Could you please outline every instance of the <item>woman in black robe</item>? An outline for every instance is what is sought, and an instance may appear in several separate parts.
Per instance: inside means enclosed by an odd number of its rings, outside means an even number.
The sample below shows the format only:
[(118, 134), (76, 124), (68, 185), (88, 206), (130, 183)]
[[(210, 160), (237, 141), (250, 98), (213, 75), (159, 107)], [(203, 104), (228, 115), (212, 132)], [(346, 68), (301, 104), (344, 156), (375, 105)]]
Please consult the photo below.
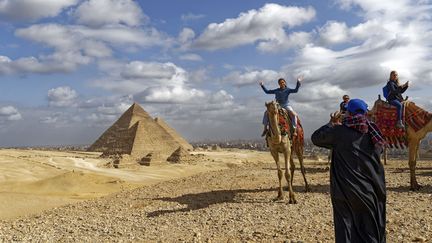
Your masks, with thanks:
[(380, 161), (380, 154), (385, 143), (379, 130), (372, 122), (368, 121), (365, 115), (367, 111), (367, 105), (363, 100), (353, 99), (347, 104), (348, 113), (341, 124), (336, 124), (332, 121), (315, 131), (312, 136), (312, 142), (318, 146), (333, 149), (330, 173), (330, 189), (334, 220), (335, 236), (336, 242), (350, 242), (381, 243), (386, 241), (385, 235), (386, 211), (386, 194), (384, 168)]

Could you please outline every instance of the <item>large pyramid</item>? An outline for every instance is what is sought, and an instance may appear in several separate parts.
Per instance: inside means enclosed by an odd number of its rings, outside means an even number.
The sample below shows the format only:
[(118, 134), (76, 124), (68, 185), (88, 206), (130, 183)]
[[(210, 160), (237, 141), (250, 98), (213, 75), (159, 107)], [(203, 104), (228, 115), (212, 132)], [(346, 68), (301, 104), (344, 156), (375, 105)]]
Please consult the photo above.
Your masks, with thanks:
[(145, 157), (149, 152), (164, 158), (170, 156), (177, 148), (182, 147), (187, 150), (191, 150), (192, 146), (184, 139), (172, 128), (166, 123), (159, 118), (154, 119), (140, 106), (135, 102), (120, 118), (97, 139), (87, 150), (92, 151), (103, 152), (104, 155), (123, 154), (128, 154), (134, 157), (138, 158)]

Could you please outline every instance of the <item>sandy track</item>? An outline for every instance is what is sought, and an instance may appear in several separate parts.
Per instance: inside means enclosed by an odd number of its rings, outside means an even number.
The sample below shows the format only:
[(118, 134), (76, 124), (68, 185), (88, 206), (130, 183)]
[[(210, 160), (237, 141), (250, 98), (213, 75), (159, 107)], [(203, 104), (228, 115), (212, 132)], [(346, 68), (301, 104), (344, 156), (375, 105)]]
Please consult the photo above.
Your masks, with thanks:
[[(47, 211), (39, 215), (26, 218), (0, 222), (0, 238), (7, 240), (22, 240), (27, 241), (31, 239), (59, 241), (158, 241), (202, 241), (223, 242), (232, 241), (321, 242), (333, 242), (332, 212), (329, 195), (328, 172), (325, 168), (325, 164), (314, 163), (309, 161), (307, 165), (308, 178), (313, 192), (303, 193), (303, 182), (298, 170), (295, 175), (294, 188), (297, 193), (298, 204), (290, 205), (283, 201), (274, 202), (277, 182), (273, 163), (252, 163), (237, 164), (229, 169), (203, 173), (185, 178), (177, 179), (114, 194), (103, 198), (82, 202)], [(425, 185), (419, 192), (409, 192), (406, 162), (390, 161), (390, 165), (386, 166), (386, 176), (388, 192), (387, 209), (387, 242), (409, 242), (416, 239), (432, 239), (432, 162), (422, 161), (418, 164), (418, 181)]]

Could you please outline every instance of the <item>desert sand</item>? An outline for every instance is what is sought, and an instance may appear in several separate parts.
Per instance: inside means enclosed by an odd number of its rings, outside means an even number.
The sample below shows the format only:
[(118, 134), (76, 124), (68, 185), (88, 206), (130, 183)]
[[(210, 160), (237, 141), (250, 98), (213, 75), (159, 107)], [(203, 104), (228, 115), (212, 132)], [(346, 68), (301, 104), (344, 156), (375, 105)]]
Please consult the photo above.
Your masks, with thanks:
[[(275, 201), (277, 184), (275, 165), (269, 153), (245, 150), (195, 151), (195, 161), (185, 164), (164, 163), (116, 169), (107, 167), (108, 160), (99, 158), (100, 153), (70, 151), (66, 152), (2, 149), (0, 153), (0, 201), (0, 239), (7, 241), (28, 241), (32, 240), (66, 242), (105, 241), (152, 242), (156, 241), (217, 242), (273, 241), (280, 242), (333, 242), (334, 238), (329, 190), (329, 174), (326, 161), (306, 159), (305, 166), (312, 192), (305, 193), (303, 180), (297, 168), (294, 177), (294, 187), (298, 203), (294, 205), (283, 201)], [(419, 160), (417, 168), (418, 180), (424, 187), (418, 192), (409, 192), (409, 175), (407, 161), (390, 160), (386, 168), (386, 178), (388, 194), (387, 205), (387, 242), (431, 241), (432, 234), (432, 160)]]
[(68, 152), (25, 150), (2, 149), (0, 153), (0, 197), (0, 219), (7, 219), (39, 212), (43, 210), (66, 204), (107, 195), (112, 193), (145, 185), (150, 185), (161, 181), (188, 176), (205, 171), (218, 170), (227, 166), (222, 163), (214, 163), (210, 164), (204, 159), (203, 163), (186, 165), (182, 164), (157, 163), (150, 166), (136, 166), (132, 168), (120, 169), (109, 168), (105, 166), (110, 160), (99, 158), (100, 153), (84, 152)]

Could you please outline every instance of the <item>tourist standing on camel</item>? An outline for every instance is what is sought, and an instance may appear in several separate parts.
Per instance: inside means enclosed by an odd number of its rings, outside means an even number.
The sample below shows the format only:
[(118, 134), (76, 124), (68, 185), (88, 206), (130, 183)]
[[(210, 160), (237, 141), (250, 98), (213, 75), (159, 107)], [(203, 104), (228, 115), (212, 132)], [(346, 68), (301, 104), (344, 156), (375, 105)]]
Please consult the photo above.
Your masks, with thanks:
[(389, 103), (397, 107), (397, 117), (398, 121), (396, 125), (399, 128), (404, 128), (404, 125), (402, 119), (402, 113), (403, 107), (402, 103), (403, 99), (402, 95), (407, 89), (409, 85), (409, 81), (402, 85), (401, 86), (399, 82), (398, 73), (395, 71), (391, 71), (389, 81), (388, 81), (386, 86), (388, 91), (388, 95), (386, 98)]
[(367, 104), (359, 99), (351, 99), (347, 106), (347, 113), (341, 124), (336, 121), (340, 118), (336, 115), (331, 116), (331, 121), (314, 132), (311, 138), (315, 145), (333, 150), (330, 172), (330, 191), (333, 210), (335, 237), (336, 243), (349, 242), (372, 242), (381, 243), (386, 241), (385, 235), (386, 215), (386, 193), (384, 169), (380, 161), (380, 154), (385, 143), (381, 133), (374, 123), (368, 121), (365, 115), (367, 111)]
[[(293, 109), (289, 104), (289, 95), (292, 93), (297, 93), (303, 79), (303, 76), (298, 76), (296, 85), (295, 89), (291, 89), (287, 87), (285, 79), (281, 78), (278, 80), (279, 88), (271, 90), (266, 89), (263, 83), (263, 81), (260, 81), (260, 85), (263, 90), (266, 94), (275, 94), (275, 98), (281, 107), (288, 111), (288, 113), (290, 116), (292, 123), (292, 125), (294, 129), (293, 136), (297, 135), (296, 131), (297, 125), (297, 115)], [(265, 112), (263, 117), (263, 121), (264, 129), (262, 136), (264, 136), (267, 131), (268, 123), (269, 125), (268, 116), (266, 112)]]

